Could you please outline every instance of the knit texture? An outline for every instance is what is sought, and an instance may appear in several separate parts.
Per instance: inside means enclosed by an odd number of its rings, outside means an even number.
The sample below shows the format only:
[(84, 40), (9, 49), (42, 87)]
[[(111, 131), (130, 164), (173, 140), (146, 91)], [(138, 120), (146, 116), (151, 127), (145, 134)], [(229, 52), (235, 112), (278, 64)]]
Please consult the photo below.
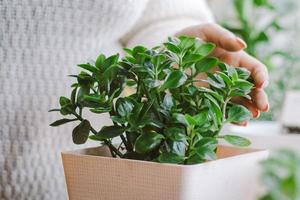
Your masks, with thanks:
[[(0, 0), (0, 96), (0, 199), (15, 200), (29, 199), (33, 200), (48, 199), (54, 200), (67, 199), (65, 182), (60, 155), (60, 151), (83, 147), (72, 145), (71, 129), (75, 124), (66, 125), (56, 128), (49, 127), (50, 123), (61, 117), (57, 114), (47, 113), (49, 109), (58, 107), (58, 96), (69, 95), (71, 80), (67, 75), (77, 73), (76, 64), (85, 62), (96, 57), (101, 52), (108, 54), (121, 52), (122, 45), (130, 45), (141, 43), (161, 42), (168, 35), (172, 34), (187, 25), (208, 21), (212, 19), (204, 3), (200, 0), (183, 1), (179, 0), (170, 1), (156, 0), (148, 1), (144, 0), (25, 0)], [(97, 128), (107, 124), (109, 119), (104, 115), (93, 120)]]

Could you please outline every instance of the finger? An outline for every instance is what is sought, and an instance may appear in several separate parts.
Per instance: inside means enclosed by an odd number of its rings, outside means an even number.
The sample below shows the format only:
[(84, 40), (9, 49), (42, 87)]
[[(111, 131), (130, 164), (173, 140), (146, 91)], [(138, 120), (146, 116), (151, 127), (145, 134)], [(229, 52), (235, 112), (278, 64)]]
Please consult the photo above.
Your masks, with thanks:
[(247, 46), (245, 42), (241, 39), (237, 37), (231, 32), (216, 24), (205, 24), (200, 26), (200, 30), (203, 34), (203, 40), (214, 43), (218, 46), (226, 50), (231, 51), (239, 51), (243, 49)]
[(250, 94), (251, 97), (253, 102), (259, 110), (264, 111), (262, 112), (266, 112), (268, 111), (270, 106), (269, 107), (269, 103), (267, 95), (263, 89), (256, 88), (252, 90)]
[(229, 51), (239, 51), (243, 49), (247, 46), (245, 42), (241, 39), (235, 36), (233, 33), (218, 25), (213, 23), (206, 23), (208, 24), (203, 24), (195, 26), (193, 26), (183, 30), (179, 33), (176, 35), (182, 35), (182, 34), (190, 36), (199, 37), (205, 41), (215, 43), (217, 46)]
[(267, 87), (269, 78), (267, 69), (265, 65), (256, 59), (245, 52), (244, 51), (240, 51), (242, 52), (239, 52), (239, 57), (238, 66), (243, 67), (247, 69), (251, 72), (251, 76), (253, 79), (256, 87), (259, 88), (263, 88)]
[(227, 63), (227, 64), (235, 66), (239, 66), (239, 52), (230, 52), (218, 47), (217, 47), (212, 54), (212, 56), (214, 56), (218, 58), (223, 62)]
[(240, 126), (247, 126), (248, 125), (248, 121), (245, 121), (241, 122), (235, 122), (231, 124), (234, 124)]
[(234, 98), (233, 97), (232, 102), (245, 106), (252, 114), (254, 119), (255, 118), (258, 118), (260, 116), (260, 112), (255, 104), (250, 100), (246, 98), (242, 97), (236, 97), (238, 98)]

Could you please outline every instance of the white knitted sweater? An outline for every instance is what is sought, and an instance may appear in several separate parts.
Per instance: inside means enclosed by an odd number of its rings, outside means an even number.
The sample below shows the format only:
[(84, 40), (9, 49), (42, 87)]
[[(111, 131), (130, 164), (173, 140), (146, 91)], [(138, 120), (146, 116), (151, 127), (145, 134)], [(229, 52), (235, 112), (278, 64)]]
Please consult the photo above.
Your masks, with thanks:
[[(62, 126), (58, 128), (49, 128), (49, 123), (59, 118), (57, 114), (47, 113), (48, 109), (58, 107), (58, 96), (69, 95), (71, 79), (66, 76), (76, 72), (75, 64), (85, 62), (96, 57), (100, 52), (109, 53), (121, 52), (121, 47), (142, 44), (151, 46), (165, 40), (168, 35), (172, 35), (183, 27), (203, 22), (212, 21), (212, 17), (204, 1), (199, 0), (63, 0), (0, 0), (0, 145), (0, 199), (18, 200), (27, 199), (34, 200), (49, 199), (53, 200), (66, 199), (66, 190), (60, 155), (61, 150), (81, 148), (72, 144), (71, 135), (71, 125)], [(107, 116), (103, 116), (96, 124), (102, 126), (108, 121)]]

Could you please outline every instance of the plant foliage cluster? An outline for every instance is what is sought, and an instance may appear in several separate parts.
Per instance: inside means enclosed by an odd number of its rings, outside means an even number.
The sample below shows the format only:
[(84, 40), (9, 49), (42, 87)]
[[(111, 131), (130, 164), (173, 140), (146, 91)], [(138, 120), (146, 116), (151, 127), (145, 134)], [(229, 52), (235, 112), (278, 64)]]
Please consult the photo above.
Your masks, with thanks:
[[(150, 49), (138, 45), (132, 49), (125, 49), (127, 56), (120, 60), (118, 54), (107, 57), (102, 54), (93, 62), (77, 65), (84, 70), (77, 75), (71, 75), (76, 81), (72, 86), (73, 90), (70, 97), (60, 97), (60, 108), (51, 110), (60, 112), (62, 115), (71, 117), (61, 119), (52, 123), (51, 127), (74, 121), (79, 121), (72, 134), (74, 143), (79, 144), (85, 143), (88, 138), (102, 142), (110, 148), (113, 157), (117, 157), (160, 162), (164, 163), (193, 164), (215, 159), (218, 140), (223, 139), (234, 145), (246, 146), (251, 143), (245, 138), (232, 135), (218, 135), (224, 123), (235, 123), (251, 119), (252, 114), (243, 106), (235, 104), (230, 99), (237, 97), (248, 97), (253, 85), (249, 80), (250, 74), (247, 70), (230, 66), (214, 57), (209, 56), (216, 46), (211, 43), (203, 43), (195, 38), (182, 36), (178, 38), (171, 38), (163, 45)], [(103, 126), (100, 130), (95, 130), (89, 121), (82, 114), (82, 109), (88, 109), (95, 114), (108, 113), (114, 125)], [(112, 139), (119, 136), (122, 142), (119, 147), (112, 146), (112, 140)], [(129, 89), (133, 90), (132, 94), (124, 96), (124, 91)]]
[(266, 187), (267, 191), (265, 195), (260, 198), (260, 200), (300, 200), (300, 157), (294, 151), (282, 149), (272, 156), (267, 160), (262, 163), (263, 169), (263, 182)]

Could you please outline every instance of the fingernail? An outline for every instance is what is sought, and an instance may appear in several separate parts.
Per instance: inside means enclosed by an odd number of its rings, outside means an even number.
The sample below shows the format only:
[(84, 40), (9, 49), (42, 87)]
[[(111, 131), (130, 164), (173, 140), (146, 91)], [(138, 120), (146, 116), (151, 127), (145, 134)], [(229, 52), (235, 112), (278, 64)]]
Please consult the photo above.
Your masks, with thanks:
[(257, 109), (253, 115), (253, 118), (258, 118), (260, 115), (260, 113)]
[(236, 40), (240, 47), (243, 49), (247, 47), (247, 43), (246, 45), (245, 41), (238, 37), (236, 37)]
[(269, 107), (270, 107), (268, 103), (263, 110), (263, 112), (268, 112), (269, 111)]
[(242, 122), (241, 125), (243, 126), (247, 126), (248, 125), (248, 121), (244, 121), (246, 122)]

